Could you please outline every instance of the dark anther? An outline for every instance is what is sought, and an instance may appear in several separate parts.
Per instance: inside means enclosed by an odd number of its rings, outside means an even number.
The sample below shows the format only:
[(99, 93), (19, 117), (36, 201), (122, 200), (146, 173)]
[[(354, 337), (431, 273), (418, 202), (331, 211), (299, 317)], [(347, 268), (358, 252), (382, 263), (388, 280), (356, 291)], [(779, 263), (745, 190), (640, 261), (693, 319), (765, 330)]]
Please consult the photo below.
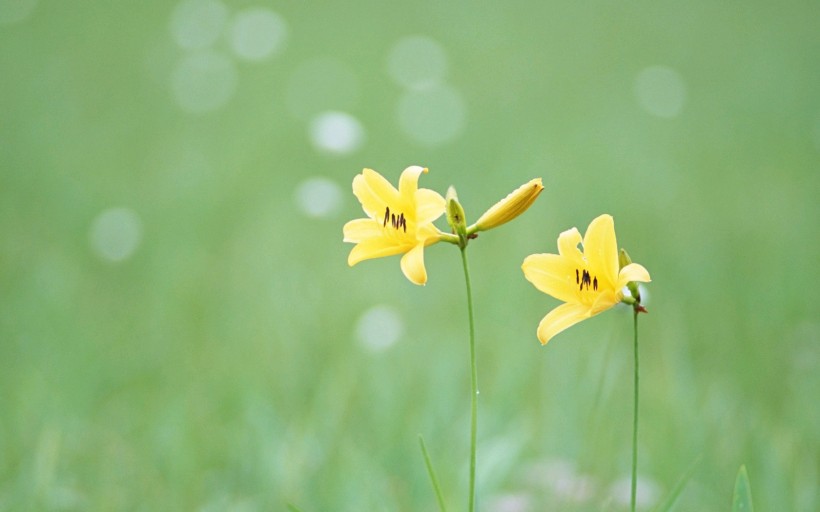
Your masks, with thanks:
[[(587, 270), (584, 270), (581, 276), (580, 286), (579, 287), (579, 291), (583, 289), (585, 285), (588, 291), (589, 290), (591, 283), (591, 276)], [(597, 277), (596, 279), (596, 283), (597, 283)], [(596, 289), (597, 289), (597, 285), (596, 284)]]
[(579, 273), (578, 269), (575, 270), (576, 276), (576, 284), (579, 284), (580, 280), (579, 282)]
[(390, 212), (389, 206), (386, 208), (383, 223), (383, 227), (387, 227), (386, 226), (389, 220), (391, 225), (394, 229), (402, 229), (406, 234), (407, 230), (407, 222), (405, 217), (403, 213), (399, 214), (398, 216), (394, 213)]
[(593, 288), (596, 292), (598, 288), (598, 286), (597, 277), (596, 276), (593, 280)]

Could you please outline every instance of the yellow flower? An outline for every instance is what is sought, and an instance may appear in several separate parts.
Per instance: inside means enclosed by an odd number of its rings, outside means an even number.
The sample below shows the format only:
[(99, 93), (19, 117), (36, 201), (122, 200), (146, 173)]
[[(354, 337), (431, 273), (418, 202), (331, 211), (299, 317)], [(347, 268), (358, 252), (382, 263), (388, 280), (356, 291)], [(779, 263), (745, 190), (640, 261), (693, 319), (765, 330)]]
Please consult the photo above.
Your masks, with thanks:
[(468, 233), (473, 233), (488, 230), (508, 222), (521, 214), (529, 208), (544, 188), (542, 184), (541, 178), (536, 178), (521, 186), (489, 209), (477, 220), (475, 224), (468, 229)]
[(623, 288), (630, 282), (647, 282), (651, 280), (648, 271), (640, 264), (630, 263), (619, 269), (619, 259), (613, 219), (610, 215), (601, 215), (591, 222), (583, 240), (583, 252), (577, 247), (582, 241), (580, 234), (576, 228), (565, 231), (558, 238), (558, 254), (535, 254), (527, 257), (522, 266), (525, 277), (539, 290), (565, 302), (547, 314), (539, 324), (537, 334), (541, 343), (546, 344), (552, 337), (571, 326), (610, 308), (623, 300), (624, 296)]
[(429, 170), (418, 166), (410, 166), (403, 171), (400, 177), (398, 190), (380, 174), (370, 169), (365, 169), (353, 179), (353, 190), (368, 218), (356, 219), (346, 223), (343, 229), (345, 242), (357, 243), (348, 256), (348, 264), (352, 266), (363, 260), (397, 254), (404, 254), (401, 260), (401, 268), (406, 277), (415, 284), (422, 285), (426, 283), (427, 277), (423, 256), (424, 247), (440, 240), (441, 233), (432, 223), (445, 212), (445, 200), (440, 194), (428, 189), (418, 188), (418, 177)]

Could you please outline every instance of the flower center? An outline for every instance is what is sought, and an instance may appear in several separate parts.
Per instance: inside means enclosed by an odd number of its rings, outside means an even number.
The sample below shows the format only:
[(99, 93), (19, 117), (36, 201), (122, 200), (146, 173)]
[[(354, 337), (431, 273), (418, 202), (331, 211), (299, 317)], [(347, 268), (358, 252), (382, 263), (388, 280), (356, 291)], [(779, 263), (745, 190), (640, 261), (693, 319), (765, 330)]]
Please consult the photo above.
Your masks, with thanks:
[(391, 213), (389, 206), (387, 206), (385, 212), (384, 216), (383, 227), (387, 226), (388, 222), (390, 222), (392, 227), (397, 230), (402, 229), (406, 234), (407, 230), (407, 222), (404, 214), (402, 212), (398, 215), (395, 213)]
[(576, 282), (579, 286), (579, 291), (583, 291), (585, 286), (588, 291), (592, 287), (593, 291), (598, 291), (598, 283), (597, 276), (592, 276), (586, 269), (582, 270), (576, 269)]

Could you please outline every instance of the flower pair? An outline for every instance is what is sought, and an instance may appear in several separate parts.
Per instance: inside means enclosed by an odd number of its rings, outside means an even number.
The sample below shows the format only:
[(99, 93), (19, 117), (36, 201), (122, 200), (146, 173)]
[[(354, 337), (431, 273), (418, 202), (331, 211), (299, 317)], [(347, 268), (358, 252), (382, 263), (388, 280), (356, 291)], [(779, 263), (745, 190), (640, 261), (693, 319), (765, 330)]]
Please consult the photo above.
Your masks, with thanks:
[[(463, 243), (478, 232), (494, 228), (513, 219), (529, 208), (543, 188), (540, 179), (532, 180), (507, 196), (482, 215), (475, 224), (467, 227), (454, 193), (446, 200), (435, 191), (418, 187), (418, 178), (428, 169), (413, 165), (404, 170), (399, 180), (398, 190), (376, 171), (365, 169), (353, 179), (353, 190), (368, 217), (351, 221), (344, 226), (344, 241), (357, 244), (350, 252), (348, 263), (352, 266), (363, 260), (402, 253), (401, 270), (412, 283), (423, 285), (428, 281), (422, 253), (425, 247), (440, 241)], [(558, 254), (537, 254), (526, 257), (522, 266), (525, 277), (539, 290), (564, 302), (545, 316), (540, 323), (537, 332), (541, 344), (546, 344), (553, 336), (584, 319), (589, 318), (625, 300), (624, 288), (628, 286), (637, 291), (634, 282), (650, 282), (650, 276), (644, 267), (619, 257), (613, 218), (608, 215), (601, 215), (592, 221), (583, 239), (576, 228), (561, 233), (558, 239)], [(458, 205), (462, 225), (458, 236), (440, 231), (433, 224), (447, 209), (449, 203)], [(448, 215), (453, 216), (452, 206)], [(582, 243), (584, 250), (577, 248)]]

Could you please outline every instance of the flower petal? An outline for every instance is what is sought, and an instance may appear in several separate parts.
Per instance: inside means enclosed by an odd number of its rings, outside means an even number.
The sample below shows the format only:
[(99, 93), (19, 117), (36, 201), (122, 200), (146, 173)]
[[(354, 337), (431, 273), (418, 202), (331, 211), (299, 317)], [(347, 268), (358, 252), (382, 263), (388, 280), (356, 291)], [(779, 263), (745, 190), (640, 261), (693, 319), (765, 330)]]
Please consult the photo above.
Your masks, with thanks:
[(429, 223), (424, 225), (420, 226), (416, 232), (416, 237), (417, 241), (421, 243), (423, 242), (425, 246), (428, 246), (440, 241), (440, 237), (441, 233), (432, 223)]
[(552, 254), (535, 254), (526, 257), (522, 265), (522, 269), (526, 278), (540, 291), (568, 303), (578, 303), (578, 286), (575, 281), (575, 272), (577, 268), (569, 258)]
[(575, 227), (565, 231), (560, 234), (557, 242), (559, 253), (562, 256), (569, 259), (571, 263), (572, 263), (579, 267), (583, 266), (583, 256), (578, 247), (582, 240), (581, 235)]
[(404, 252), (408, 249), (405, 245), (397, 244), (390, 240), (383, 237), (365, 239), (354, 246), (349, 255), (348, 262), (350, 267), (364, 260), (393, 255)]
[(591, 273), (597, 274), (604, 287), (612, 289), (616, 288), (619, 267), (618, 258), (618, 252), (613, 219), (610, 215), (604, 214), (594, 219), (590, 224), (584, 238), (584, 255), (588, 261)]
[(547, 344), (550, 339), (567, 328), (591, 316), (589, 306), (578, 304), (562, 304), (551, 311), (543, 318), (539, 324), (537, 332), (538, 338), (542, 345)]
[(427, 223), (431, 223), (442, 215), (445, 211), (445, 199), (439, 194), (433, 190), (421, 188), (417, 190), (415, 194), (416, 208), (416, 224), (420, 226)]
[(343, 230), (344, 237), (343, 241), (348, 242), (357, 243), (367, 239), (383, 236), (383, 225), (376, 220), (369, 218), (365, 219), (355, 219), (348, 222), (344, 225)]
[(401, 268), (405, 276), (413, 283), (418, 285), (422, 285), (426, 284), (427, 278), (426, 270), (424, 265), (423, 250), (425, 246), (424, 243), (420, 243), (407, 252), (401, 259)]
[(608, 289), (603, 291), (596, 296), (590, 310), (590, 316), (596, 315), (613, 307), (622, 301), (623, 295), (622, 288), (619, 288), (617, 291)]
[(399, 193), (404, 200), (409, 201), (413, 201), (417, 190), (418, 190), (418, 182), (419, 176), (423, 173), (427, 173), (429, 169), (418, 166), (409, 166), (401, 173), (399, 180)]
[(354, 176), (353, 185), (353, 193), (359, 200), (362, 205), (363, 209), (371, 218), (376, 219), (384, 215), (385, 207), (389, 205), (396, 207), (400, 204), (398, 191), (383, 177), (375, 171), (365, 168), (360, 175)]
[(638, 282), (650, 282), (651, 280), (649, 273), (642, 265), (635, 263), (631, 263), (620, 270), (618, 281), (619, 288), (621, 288), (631, 281)]

